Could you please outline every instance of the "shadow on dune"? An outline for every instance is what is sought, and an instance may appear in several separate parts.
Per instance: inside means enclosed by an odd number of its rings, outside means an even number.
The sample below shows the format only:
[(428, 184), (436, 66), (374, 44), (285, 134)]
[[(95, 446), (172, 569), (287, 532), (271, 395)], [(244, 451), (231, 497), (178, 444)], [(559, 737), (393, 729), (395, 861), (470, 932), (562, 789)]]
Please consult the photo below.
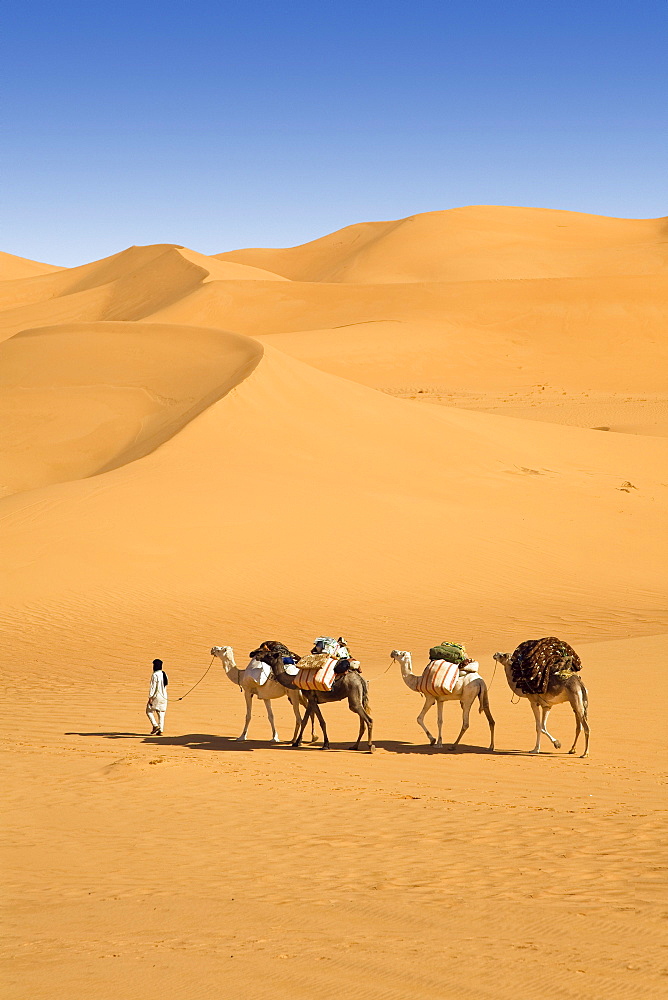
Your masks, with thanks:
[[(253, 740), (239, 741), (233, 737), (218, 736), (211, 734), (188, 734), (172, 737), (153, 737), (146, 733), (126, 732), (99, 732), (67, 732), (63, 735), (104, 738), (109, 740), (133, 739), (157, 746), (171, 746), (218, 752), (250, 752), (270, 749), (279, 751), (296, 750), (301, 753), (322, 750), (322, 743), (304, 744), (298, 748), (293, 748), (290, 742), (275, 744), (268, 740)], [(463, 745), (452, 747), (446, 744), (441, 748), (426, 744), (413, 744), (401, 741), (383, 740), (374, 742), (377, 749), (396, 754), (420, 754), (449, 756), (458, 755), (475, 755), (523, 757), (560, 758), (572, 756), (567, 753), (545, 751), (538, 755), (533, 754), (529, 751), (508, 749), (491, 751), (486, 747)], [(366, 745), (362, 744), (358, 751), (352, 751), (349, 743), (331, 744), (331, 751), (367, 753)]]
[(400, 741), (383, 740), (379, 741), (374, 741), (377, 748), (385, 750), (390, 753), (405, 754), (455, 754), (459, 753), (484, 754), (488, 755), (494, 752), (486, 748), (475, 746), (461, 745), (452, 749), (447, 744), (440, 748), (429, 744), (413, 744)]
[(95, 737), (113, 740), (126, 739), (134, 739), (157, 746), (180, 746), (198, 749), (216, 751), (243, 751), (247, 752), (258, 749), (264, 749), (274, 746), (270, 741), (256, 741), (252, 740), (238, 741), (232, 737), (217, 736), (212, 734), (186, 734), (174, 737), (162, 736), (152, 736), (146, 733), (128, 732), (98, 732), (68, 732), (64, 734), (85, 737)]
[(446, 744), (441, 748), (430, 745), (418, 745), (397, 741), (375, 741), (376, 747), (391, 753), (404, 754), (428, 754), (449, 756), (460, 755), (482, 755), (500, 757), (506, 756), (517, 757), (533, 757), (538, 756), (542, 758), (550, 757), (555, 759), (570, 755), (561, 751), (542, 751), (540, 755), (536, 755), (527, 750), (499, 749), (491, 751), (486, 747), (466, 745), (453, 746)]

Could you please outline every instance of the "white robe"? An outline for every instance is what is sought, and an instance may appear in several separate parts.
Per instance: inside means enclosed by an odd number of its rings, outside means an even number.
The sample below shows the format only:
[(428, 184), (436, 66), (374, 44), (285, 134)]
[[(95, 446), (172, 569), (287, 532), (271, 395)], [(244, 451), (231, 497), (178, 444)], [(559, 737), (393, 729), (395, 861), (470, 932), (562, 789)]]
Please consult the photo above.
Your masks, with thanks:
[(164, 712), (167, 707), (167, 698), (168, 700), (167, 690), (164, 681), (164, 674), (162, 670), (154, 670), (151, 677), (148, 701), (148, 708), (158, 711)]

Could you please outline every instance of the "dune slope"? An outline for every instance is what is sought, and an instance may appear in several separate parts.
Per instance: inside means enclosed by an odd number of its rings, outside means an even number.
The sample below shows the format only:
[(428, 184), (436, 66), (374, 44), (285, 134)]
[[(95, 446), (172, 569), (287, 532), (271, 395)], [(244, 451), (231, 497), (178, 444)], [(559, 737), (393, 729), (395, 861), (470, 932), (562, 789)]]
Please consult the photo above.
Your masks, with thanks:
[(667, 233), (668, 219), (628, 220), (541, 209), (474, 206), (446, 211), (426, 213), (390, 222), (369, 223), (351, 226), (305, 245), (282, 250), (252, 249), (217, 254), (217, 258), (262, 267), (300, 281), (334, 281), (367, 283), (518, 279), (556, 277), (576, 277), (666, 273), (668, 269)]
[(0, 461), (8, 476), (0, 486), (2, 493), (17, 492), (66, 480), (81, 479), (140, 458), (174, 435), (186, 423), (245, 376), (262, 355), (262, 347), (246, 338), (200, 328), (110, 322), (68, 325), (22, 331), (0, 346), (0, 400), (3, 416), (0, 426)]

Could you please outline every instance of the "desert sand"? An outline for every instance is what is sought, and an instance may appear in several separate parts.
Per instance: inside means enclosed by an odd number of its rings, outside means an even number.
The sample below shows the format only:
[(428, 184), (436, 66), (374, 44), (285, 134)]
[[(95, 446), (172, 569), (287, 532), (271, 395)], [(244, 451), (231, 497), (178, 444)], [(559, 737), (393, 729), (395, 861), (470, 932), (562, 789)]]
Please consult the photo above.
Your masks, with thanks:
[[(15, 1000), (154, 998), (495, 1000), (662, 997), (668, 970), (662, 944), (666, 902), (665, 807), (666, 613), (668, 220), (625, 220), (538, 209), (474, 207), (354, 226), (291, 250), (249, 249), (209, 256), (175, 245), (132, 247), (104, 260), (66, 269), (0, 254), (0, 521), (5, 803), (3, 996)], [(258, 641), (274, 637), (305, 654), (317, 635), (344, 633), (370, 682), (376, 754), (350, 752), (358, 726), (345, 705), (325, 706), (333, 750), (272, 744), (264, 708), (256, 704), (248, 742), (235, 742), (244, 718), (243, 698), (216, 661), (198, 688), (177, 702), (208, 669), (211, 645), (232, 644), (241, 667)], [(458, 752), (432, 750), (415, 721), (422, 699), (404, 685), (388, 651), (410, 648), (418, 669), (441, 639), (462, 640), (481, 663), (497, 725), (497, 753), (487, 754), (487, 723), (477, 714)], [(568, 756), (574, 722), (568, 705), (554, 708), (550, 728), (564, 746), (531, 757), (535, 729), (528, 704), (515, 704), (491, 653), (554, 634), (579, 650), (590, 699), (591, 757)], [(171, 680), (165, 737), (151, 739), (144, 710), (152, 659), (162, 657)], [(285, 698), (273, 704), (282, 739), (292, 732), (291, 706)], [(445, 705), (445, 739), (454, 740), (460, 721), (458, 705)]]

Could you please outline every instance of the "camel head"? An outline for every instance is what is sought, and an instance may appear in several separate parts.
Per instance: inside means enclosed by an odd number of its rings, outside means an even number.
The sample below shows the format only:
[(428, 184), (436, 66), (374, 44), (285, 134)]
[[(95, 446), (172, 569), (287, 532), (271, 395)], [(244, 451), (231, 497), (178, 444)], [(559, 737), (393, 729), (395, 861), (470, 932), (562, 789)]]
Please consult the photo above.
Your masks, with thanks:
[(511, 660), (511, 654), (499, 652), (493, 653), (493, 659), (501, 663), (505, 667), (510, 666)]
[(236, 666), (233, 650), (232, 646), (213, 646), (211, 649), (211, 656), (218, 656), (223, 662), (232, 667)]
[(391, 659), (393, 659), (401, 664), (410, 665), (412, 660), (411, 653), (408, 651), (392, 650), (390, 654)]
[(277, 654), (270, 651), (269, 649), (265, 648), (265, 643), (257, 649), (249, 653), (249, 658), (253, 661), (257, 661), (266, 663), (270, 663)]

